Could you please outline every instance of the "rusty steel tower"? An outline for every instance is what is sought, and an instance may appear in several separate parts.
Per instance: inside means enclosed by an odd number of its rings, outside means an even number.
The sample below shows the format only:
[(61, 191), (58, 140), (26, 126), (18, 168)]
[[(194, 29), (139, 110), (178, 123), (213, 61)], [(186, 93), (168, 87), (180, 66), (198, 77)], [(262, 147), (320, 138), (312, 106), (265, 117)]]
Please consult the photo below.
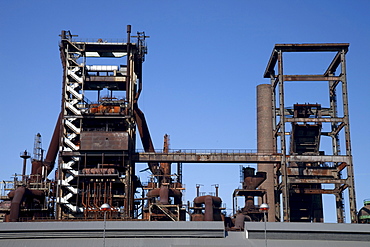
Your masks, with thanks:
[[(147, 130), (144, 116), (137, 106), (137, 102), (141, 92), (142, 80), (142, 66), (147, 50), (145, 43), (145, 33), (139, 31), (136, 36), (131, 37), (131, 25), (127, 29), (127, 40), (113, 42), (100, 39), (89, 41), (80, 41), (68, 31), (62, 31), (61, 35), (60, 50), (61, 58), (64, 71), (62, 91), (62, 116), (61, 121), (58, 174), (56, 180), (58, 181), (56, 218), (61, 219), (79, 217), (96, 218), (99, 213), (99, 207), (104, 203), (108, 203), (113, 209), (111, 214), (120, 212), (126, 218), (132, 218), (136, 209), (134, 202), (134, 194), (140, 183), (135, 174), (135, 163), (131, 157), (135, 151), (136, 129), (139, 120), (139, 130)], [(146, 149), (151, 145), (150, 138), (144, 137)], [(136, 38), (135, 42), (131, 42), (131, 38)]]
[[(270, 172), (272, 168), (275, 174), (265, 181), (273, 181), (274, 186), (262, 184), (262, 188), (267, 190), (266, 194), (270, 195), (269, 201), (275, 201), (276, 208), (275, 213), (276, 218), (280, 218), (280, 206), (282, 206), (283, 221), (310, 222), (323, 222), (323, 211), (322, 194), (331, 194), (335, 196), (337, 222), (341, 223), (345, 221), (344, 204), (344, 191), (347, 190), (351, 222), (357, 222), (354, 177), (352, 158), (348, 107), (346, 61), (346, 54), (350, 45), (346, 43), (325, 43), (323, 44), (276, 44), (273, 51), (264, 74), (264, 78), (269, 78), (271, 82), (263, 96), (272, 102), (268, 104), (270, 113), (264, 116), (266, 121), (270, 118), (272, 129), (270, 133), (264, 134), (264, 138), (273, 138), (265, 146), (268, 152), (281, 149), (281, 161), (272, 166), (267, 166), (259, 170)], [(304, 53), (311, 52), (330, 52), (334, 54), (333, 58), (326, 70), (323, 74), (307, 75), (290, 75), (284, 73), (283, 55), (289, 52)], [(285, 82), (293, 81), (303, 83), (318, 82), (326, 82), (328, 86), (328, 95), (329, 103), (327, 107), (317, 103), (297, 103), (289, 108), (285, 104), (286, 93), (284, 89)], [(331, 138), (331, 148), (319, 146), (322, 138)]]

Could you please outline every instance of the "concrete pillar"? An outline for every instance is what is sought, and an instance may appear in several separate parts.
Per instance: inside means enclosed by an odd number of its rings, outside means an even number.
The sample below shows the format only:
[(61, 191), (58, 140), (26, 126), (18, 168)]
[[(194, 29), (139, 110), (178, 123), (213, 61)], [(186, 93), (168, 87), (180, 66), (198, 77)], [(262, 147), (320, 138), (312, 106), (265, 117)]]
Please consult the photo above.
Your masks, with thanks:
[[(259, 153), (271, 154), (276, 152), (274, 145), (273, 133), (272, 98), (272, 92), (270, 84), (261, 84), (257, 86), (257, 148)], [(266, 190), (265, 201), (263, 201), (269, 205), (268, 218), (268, 222), (275, 222), (275, 204), (274, 181), (274, 165), (270, 163), (258, 163), (258, 171), (267, 173), (267, 179), (258, 187)]]

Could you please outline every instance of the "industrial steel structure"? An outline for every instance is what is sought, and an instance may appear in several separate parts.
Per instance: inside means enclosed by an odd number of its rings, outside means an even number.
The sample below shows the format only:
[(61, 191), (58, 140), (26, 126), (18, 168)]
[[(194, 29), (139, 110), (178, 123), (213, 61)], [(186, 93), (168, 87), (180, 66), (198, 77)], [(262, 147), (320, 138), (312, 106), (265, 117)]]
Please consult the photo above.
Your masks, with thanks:
[[(349, 44), (337, 43), (335, 44), (279, 44), (275, 45), (264, 75), (265, 78), (270, 78), (271, 84), (271, 104), (274, 146), (280, 148), (282, 157), (275, 169), (275, 185), (277, 208), (282, 202), (283, 206), (283, 221), (306, 221), (323, 222), (322, 194), (335, 194), (336, 203), (337, 221), (343, 223), (344, 219), (343, 191), (347, 189), (350, 212), (351, 222), (357, 222), (355, 190), (351, 146), (348, 107), (346, 59)], [(328, 61), (328, 67), (323, 74), (313, 75), (288, 75), (284, 73), (283, 55), (288, 52), (330, 52), (334, 54), (332, 61)], [(328, 83), (328, 91), (329, 107), (324, 107), (319, 104), (295, 104), (293, 109), (288, 109), (285, 104), (285, 97), (284, 84), (288, 81), (297, 81), (303, 83), (322, 81)], [(324, 135), (332, 139), (332, 150), (320, 150), (320, 140)], [(322, 157), (333, 157), (336, 161), (328, 162), (323, 162)], [(334, 188), (324, 189), (321, 184), (332, 184)], [(341, 87), (341, 97), (338, 101), (337, 87)], [(287, 133), (287, 124), (291, 124), (291, 132)], [(290, 134), (290, 143), (288, 144), (287, 134)], [(275, 210), (278, 218), (280, 210)], [(279, 193), (283, 195), (280, 203)], [(324, 129), (323, 125), (330, 125)], [(341, 147), (345, 150), (341, 152)]]
[[(117, 208), (123, 208), (125, 216), (130, 218), (134, 217), (134, 192), (140, 184), (135, 175), (135, 164), (130, 157), (135, 152), (136, 130), (135, 111), (139, 111), (137, 107), (137, 101), (140, 95), (141, 87), (142, 62), (144, 61), (146, 50), (144, 33), (138, 33), (137, 43), (131, 43), (131, 29), (127, 28), (127, 42), (107, 42), (100, 39), (90, 42), (75, 41), (69, 31), (62, 31), (61, 38), (60, 51), (64, 72), (62, 92), (62, 113), (59, 155), (57, 201), (57, 219), (80, 217), (83, 213), (85, 217), (95, 217), (101, 204), (107, 203)], [(98, 58), (119, 58), (119, 64), (97, 65), (93, 63)]]
[[(263, 77), (271, 79), (271, 83), (257, 86), (257, 154), (243, 150), (208, 152), (169, 149), (169, 137), (165, 134), (163, 152), (155, 151), (143, 112), (139, 109), (138, 102), (142, 89), (142, 66), (147, 52), (145, 32), (140, 32), (131, 37), (131, 26), (127, 26), (127, 41), (110, 42), (102, 39), (90, 41), (79, 40), (69, 31), (61, 31), (60, 51), (63, 68), (62, 103), (54, 133), (44, 160), (41, 145), (41, 135), (37, 137), (30, 176), (25, 175), (27, 159), (31, 157), (26, 151), (21, 154), (23, 161), (22, 179), (13, 181), (9, 188), (9, 197), (1, 197), (0, 209), (5, 221), (30, 221), (39, 219), (70, 220), (94, 220), (106, 218), (110, 220), (184, 221), (188, 218), (192, 221), (224, 221), (227, 230), (243, 230), (245, 221), (263, 221), (263, 214), (255, 203), (269, 203), (268, 221), (323, 222), (322, 194), (334, 194), (336, 199), (337, 222), (344, 223), (343, 191), (348, 190), (351, 222), (357, 222), (349, 123), (345, 57), (349, 44), (280, 44), (275, 46)], [(211, 195), (200, 194), (197, 186), (197, 195), (192, 204), (184, 205), (183, 200), (182, 167), (183, 163), (212, 163), (257, 164), (257, 173), (254, 168), (242, 167), (242, 188), (233, 191), (233, 214), (228, 216), (223, 213), (224, 207), (216, 186), (216, 193)], [(323, 75), (287, 75), (283, 73), (283, 56), (284, 52), (334, 52), (334, 58)], [(328, 81), (330, 105), (325, 107), (317, 103), (297, 103), (291, 109), (285, 106), (284, 85), (285, 81)], [(135, 166), (138, 162), (147, 164), (151, 174), (149, 183), (143, 184), (135, 174)], [(332, 151), (320, 146), (320, 138), (326, 135), (332, 139)], [(54, 181), (47, 178), (53, 168), (58, 154), (58, 164)], [(137, 138), (137, 130), (145, 152), (135, 151)], [(99, 208), (107, 202), (111, 210), (103, 213)], [(244, 197), (244, 207), (238, 207), (238, 197)], [(341, 86), (341, 100), (337, 100), (336, 88)], [(171, 163), (177, 163), (177, 172), (171, 171)], [(322, 184), (333, 184), (333, 189), (324, 188)], [(345, 151), (341, 151), (341, 142), (345, 141)], [(338, 101), (342, 104), (339, 112)]]

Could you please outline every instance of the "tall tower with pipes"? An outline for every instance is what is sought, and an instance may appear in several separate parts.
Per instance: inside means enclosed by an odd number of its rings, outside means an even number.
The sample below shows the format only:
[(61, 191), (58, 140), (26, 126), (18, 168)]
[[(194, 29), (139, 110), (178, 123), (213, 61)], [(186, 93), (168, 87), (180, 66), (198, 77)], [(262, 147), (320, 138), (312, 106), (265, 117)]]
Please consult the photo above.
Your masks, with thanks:
[[(270, 118), (271, 128), (269, 133), (264, 133), (262, 138), (269, 138), (265, 147), (281, 149), (282, 160), (274, 168), (265, 166), (259, 170), (268, 172), (266, 183), (261, 185), (267, 190), (267, 196), (275, 192), (276, 206), (282, 205), (283, 221), (314, 222), (323, 222), (323, 210), (322, 195), (331, 194), (335, 196), (337, 223), (345, 222), (344, 201), (344, 191), (347, 190), (351, 222), (356, 222), (356, 204), (349, 121), (347, 88), (346, 55), (350, 44), (344, 43), (322, 44), (276, 44), (274, 48), (263, 77), (270, 79), (271, 83), (265, 91), (270, 90), (271, 94), (264, 93), (271, 103), (267, 102), (269, 113), (261, 115), (266, 121)], [(304, 75), (290, 75), (284, 73), (283, 55), (291, 52), (304, 53), (329, 52), (333, 54), (333, 58), (323, 74)], [(302, 83), (327, 82), (327, 89), (328, 105), (302, 102), (298, 103), (293, 106), (287, 107), (285, 103), (287, 93), (284, 88), (286, 82), (297, 82)], [(332, 147), (320, 145), (322, 138), (329, 138)], [(280, 219), (280, 210), (275, 210), (276, 217)], [(269, 178), (274, 177), (274, 187), (269, 182)], [(306, 92), (295, 92), (298, 96)], [(273, 175), (270, 170), (274, 169)], [(268, 198), (269, 203), (272, 199)]]
[[(59, 153), (57, 203), (57, 218), (62, 219), (74, 217), (95, 218), (99, 215), (98, 209), (104, 203), (108, 203), (113, 209), (108, 217), (133, 218), (136, 209), (134, 201), (134, 194), (140, 183), (135, 174), (135, 165), (131, 157), (135, 150), (136, 131), (137, 121), (146, 126), (144, 116), (138, 108), (137, 103), (141, 91), (142, 81), (142, 65), (147, 51), (145, 43), (145, 33), (138, 32), (134, 42), (131, 41), (131, 25), (127, 29), (127, 39), (123, 41), (109, 41), (102, 39), (87, 41), (78, 40), (76, 36), (67, 31), (61, 32), (60, 52), (64, 73), (63, 78), (60, 141)], [(150, 147), (151, 141), (144, 133), (145, 145)]]

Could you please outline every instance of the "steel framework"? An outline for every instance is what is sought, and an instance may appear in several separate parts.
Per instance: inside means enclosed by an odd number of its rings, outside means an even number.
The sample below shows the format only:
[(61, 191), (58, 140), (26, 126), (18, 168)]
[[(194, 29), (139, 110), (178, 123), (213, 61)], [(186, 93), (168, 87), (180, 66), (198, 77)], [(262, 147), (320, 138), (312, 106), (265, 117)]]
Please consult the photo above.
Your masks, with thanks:
[[(110, 42), (100, 39), (93, 41), (76, 41), (74, 36), (68, 31), (62, 31), (61, 36), (60, 51), (64, 72), (62, 94), (62, 113), (59, 154), (57, 202), (57, 218), (90, 217), (104, 203), (108, 203), (116, 210), (124, 210), (123, 214), (125, 218), (132, 218), (135, 210), (134, 199), (134, 192), (139, 183), (135, 175), (135, 162), (130, 158), (135, 151), (136, 130), (135, 109), (137, 112), (137, 103), (141, 90), (142, 63), (146, 54), (145, 33), (137, 33), (137, 42), (131, 42), (131, 26), (127, 27), (127, 41)], [(97, 65), (95, 61), (109, 58), (117, 64)]]
[[(347, 188), (351, 222), (357, 222), (356, 211), (356, 204), (353, 165), (352, 161), (347, 89), (346, 56), (349, 44), (345, 43), (326, 43), (322, 44), (276, 44), (273, 50), (263, 77), (271, 80), (272, 98), (273, 138), (277, 147), (281, 149), (281, 159), (280, 164), (275, 171), (278, 178), (275, 182), (276, 193), (282, 195), (283, 221), (322, 221), (322, 209), (321, 194), (334, 194), (336, 199), (336, 210), (337, 220), (340, 224), (345, 221), (345, 216), (343, 202), (343, 193)], [(329, 107), (324, 108), (317, 104), (295, 105), (294, 110), (286, 108), (284, 85), (286, 81), (313, 82), (322, 81), (328, 83), (329, 101)], [(335, 54), (325, 73), (316, 75), (292, 75), (284, 74), (283, 61), (283, 54), (289, 52), (331, 52)], [(332, 148), (330, 156), (319, 150), (321, 136), (327, 136), (331, 138)], [(323, 124), (330, 124), (329, 131), (325, 132), (321, 131)], [(330, 184), (335, 188), (331, 189), (322, 188), (321, 184)], [(341, 86), (341, 97), (339, 102), (337, 98), (337, 89)], [(306, 203), (311, 201), (308, 205), (314, 211), (303, 213), (309, 209), (302, 204)], [(327, 157), (333, 158), (331, 165), (324, 163)], [(341, 141), (345, 143), (344, 147), (345, 151), (341, 153), (340, 146)], [(287, 134), (288, 124), (292, 124), (291, 132)], [(338, 112), (338, 101), (341, 105), (340, 114)], [(288, 145), (287, 136), (290, 136), (290, 145)], [(277, 217), (279, 217), (280, 210), (276, 210)], [(281, 207), (278, 199), (277, 208)]]

